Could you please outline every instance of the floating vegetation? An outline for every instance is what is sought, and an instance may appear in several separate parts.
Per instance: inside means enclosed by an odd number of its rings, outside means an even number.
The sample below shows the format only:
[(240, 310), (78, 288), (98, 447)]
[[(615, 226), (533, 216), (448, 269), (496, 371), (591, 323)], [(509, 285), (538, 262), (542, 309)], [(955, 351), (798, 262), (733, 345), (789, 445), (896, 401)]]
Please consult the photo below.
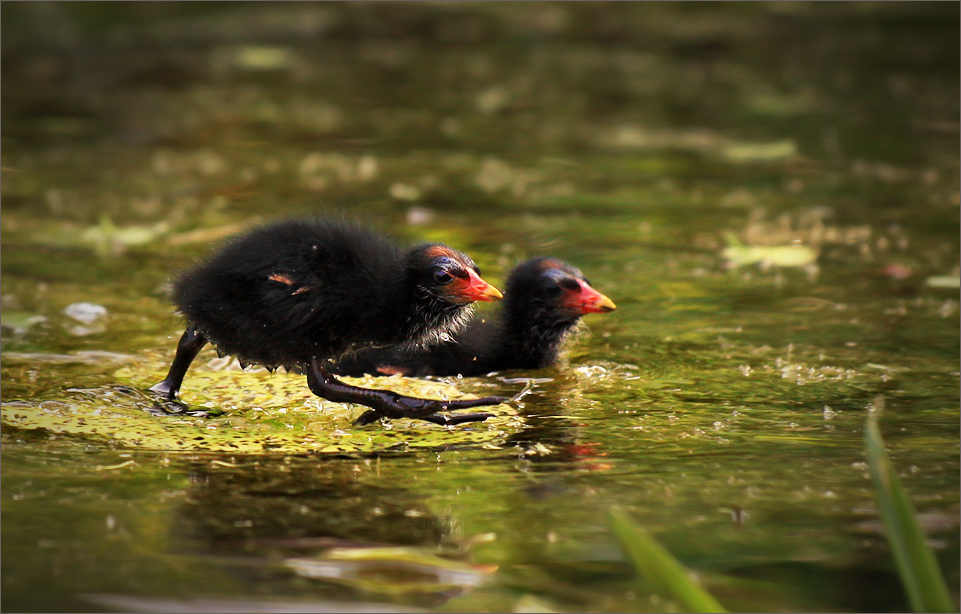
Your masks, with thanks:
[(737, 163), (768, 162), (788, 160), (797, 156), (798, 152), (796, 143), (790, 139), (780, 141), (765, 143), (734, 142), (727, 145), (722, 149), (722, 155), (725, 160)]
[(926, 279), (926, 286), (935, 288), (956, 289), (961, 288), (961, 277), (955, 276), (932, 276)]
[[(604, 521), (609, 508), (620, 505), (702, 578), (724, 607), (738, 611), (908, 611), (864, 455), (865, 405), (882, 393), (892, 406), (881, 422), (896, 468), (956, 600), (958, 567), (958, 339), (959, 239), (957, 6), (943, 3), (500, 3), (127, 3), (107, 12), (95, 3), (3, 3), (4, 76), (0, 306), (2, 336), (3, 604), (11, 611), (249, 611), (642, 612), (686, 608), (678, 599), (632, 581), (633, 570)], [(302, 377), (247, 369), (206, 349), (187, 377), (181, 404), (162, 402), (143, 391), (162, 378), (183, 325), (164, 296), (176, 276), (215, 244), (266, 219), (342, 211), (408, 243), (437, 240), (468, 252), (496, 285), (518, 261), (549, 254), (573, 262), (619, 304), (615, 316), (593, 320), (557, 368), (476, 378), (351, 380), (420, 396), (515, 395), (487, 421), (450, 428), (405, 419), (351, 427), (364, 410), (311, 396)], [(442, 546), (461, 533), (498, 534), (477, 558), (501, 567), (477, 584), (452, 585), (450, 602), (430, 589), (438, 577), (371, 564), (356, 583), (307, 578), (284, 564), (363, 541), (454, 559)], [(77, 302), (101, 305), (109, 312), (86, 323), (63, 311)], [(321, 561), (349, 576), (350, 561)]]
[(3, 353), (3, 360), (9, 364), (33, 364), (42, 363), (65, 364), (73, 363), (92, 364), (101, 364), (115, 362), (129, 362), (138, 360), (135, 356), (113, 352), (93, 350), (82, 350), (70, 354), (7, 352)]
[[(22, 335), (26, 333), (31, 329), (46, 322), (47, 318), (41, 315), (12, 309), (4, 309), (0, 315), (0, 327), (5, 333), (8, 332), (14, 335)], [(7, 355), (3, 354), (6, 360)]]
[(488, 565), (474, 565), (441, 557), (423, 548), (405, 547), (361, 547), (357, 548), (332, 548), (313, 558), (292, 558), (285, 560), (285, 565), (303, 577), (348, 585), (368, 593), (381, 594), (433, 593), (437, 594), (474, 588), (483, 583), (497, 567)]
[(814, 248), (799, 244), (771, 246), (749, 246), (742, 243), (731, 233), (727, 233), (726, 238), (729, 244), (721, 253), (730, 268), (738, 268), (759, 263), (763, 267), (804, 267), (812, 265), (817, 261), (818, 253)]
[[(2, 424), (23, 429), (42, 429), (51, 433), (101, 438), (130, 448), (170, 451), (211, 451), (249, 453), (345, 453), (467, 445), (496, 444), (523, 424), (506, 404), (492, 408), (497, 416), (481, 423), (450, 428), (405, 419), (358, 429), (350, 424), (364, 410), (320, 399), (311, 394), (299, 376), (228, 370), (192, 372), (185, 399), (191, 407), (163, 401), (144, 391), (147, 386), (142, 375), (126, 367), (115, 374), (119, 381), (132, 381), (137, 385), (68, 390), (69, 398), (39, 402), (13, 401), (2, 403)], [(389, 378), (344, 378), (349, 382), (372, 388), (390, 389), (408, 395), (436, 398), (458, 398), (466, 395), (445, 383), (393, 377)], [(56, 360), (103, 360), (102, 356), (54, 356)], [(213, 420), (196, 416), (221, 414)]]

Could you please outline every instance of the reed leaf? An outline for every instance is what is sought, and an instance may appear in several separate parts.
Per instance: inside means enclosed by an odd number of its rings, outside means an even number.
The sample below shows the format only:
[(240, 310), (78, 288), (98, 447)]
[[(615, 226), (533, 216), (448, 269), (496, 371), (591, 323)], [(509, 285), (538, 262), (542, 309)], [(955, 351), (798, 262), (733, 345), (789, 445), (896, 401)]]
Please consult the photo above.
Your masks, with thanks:
[(865, 438), (868, 462), (876, 493), (878, 509), (883, 522), (885, 535), (889, 543), (911, 607), (916, 612), (957, 612), (948, 591), (939, 567), (932, 551), (925, 541), (925, 536), (918, 522), (915, 510), (897, 475), (885, 450), (875, 413), (868, 415)]
[(633, 522), (623, 510), (613, 509), (609, 513), (610, 521), (614, 532), (636, 569), (645, 579), (651, 588), (664, 596), (680, 603), (683, 607), (692, 612), (715, 612), (719, 613), (727, 611), (710, 594), (693, 579), (689, 571), (671, 554), (641, 527)]

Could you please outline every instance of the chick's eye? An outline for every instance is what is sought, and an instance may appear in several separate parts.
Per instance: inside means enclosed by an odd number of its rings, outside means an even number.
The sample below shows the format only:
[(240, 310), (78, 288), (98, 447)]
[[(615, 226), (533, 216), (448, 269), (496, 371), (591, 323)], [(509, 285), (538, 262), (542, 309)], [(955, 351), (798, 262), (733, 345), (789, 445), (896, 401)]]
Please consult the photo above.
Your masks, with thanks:
[(454, 278), (449, 273), (443, 270), (436, 270), (433, 274), (433, 280), (436, 284), (441, 285), (445, 285), (450, 282)]
[(552, 283), (547, 285), (544, 289), (544, 293), (547, 297), (552, 298), (556, 298), (562, 294), (563, 290), (559, 285)]

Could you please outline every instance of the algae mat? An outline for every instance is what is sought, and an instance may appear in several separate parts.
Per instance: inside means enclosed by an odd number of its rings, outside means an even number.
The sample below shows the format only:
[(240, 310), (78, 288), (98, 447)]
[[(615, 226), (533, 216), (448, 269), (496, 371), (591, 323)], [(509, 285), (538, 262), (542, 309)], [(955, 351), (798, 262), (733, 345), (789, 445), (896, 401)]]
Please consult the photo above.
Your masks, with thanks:
[[(18, 400), (2, 403), (2, 425), (24, 429), (41, 429), (53, 435), (73, 435), (106, 440), (122, 447), (163, 451), (200, 451), (250, 453), (346, 453), (460, 446), (495, 447), (524, 424), (509, 405), (492, 406), (488, 411), (496, 415), (484, 422), (445, 427), (417, 420), (394, 420), (358, 428), (350, 425), (366, 408), (329, 402), (310, 394), (302, 376), (257, 370), (249, 372), (237, 370), (203, 371), (193, 373), (183, 395), (190, 408), (186, 413), (165, 415), (158, 399), (143, 391), (152, 383), (140, 368), (124, 367), (113, 374), (120, 385), (84, 389), (68, 388), (62, 398), (33, 401)], [(366, 387), (388, 389), (404, 394), (433, 398), (475, 398), (444, 382), (394, 377), (384, 378), (342, 378), (347, 382)], [(216, 417), (199, 417), (206, 412)]]

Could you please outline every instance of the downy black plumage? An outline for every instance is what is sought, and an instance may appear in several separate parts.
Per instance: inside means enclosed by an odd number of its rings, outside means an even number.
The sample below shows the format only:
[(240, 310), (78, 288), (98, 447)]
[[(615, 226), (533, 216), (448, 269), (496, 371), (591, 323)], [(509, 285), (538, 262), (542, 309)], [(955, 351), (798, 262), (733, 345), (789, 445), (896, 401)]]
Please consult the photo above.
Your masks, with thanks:
[(412, 376), (439, 375), (457, 375), (472, 376), (510, 369), (538, 369), (554, 365), (565, 341), (586, 313), (606, 313), (616, 309), (612, 301), (592, 288), (579, 270), (567, 263), (554, 258), (540, 257), (523, 262), (510, 273), (505, 288), (505, 297), (498, 317), (492, 320), (475, 317), (462, 332), (454, 334), (451, 341), (420, 348), (367, 348), (345, 356), (333, 366), (333, 371), (339, 375), (400, 374)]
[(373, 408), (357, 421), (363, 425), (382, 417), (417, 417), (442, 425), (485, 419), (489, 414), (446, 416), (435, 412), (500, 403), (502, 397), (444, 402), (405, 397), (388, 391), (367, 390), (342, 383), (328, 372), (329, 361), (359, 348), (374, 346), (424, 347), (454, 333), (467, 323), (475, 300), (498, 300), (502, 295), (480, 277), (479, 270), (468, 256), (442, 244), (424, 244), (402, 251), (378, 233), (341, 220), (316, 218), (287, 220), (260, 227), (231, 241), (208, 260), (185, 273), (174, 285), (173, 300), (188, 323), (167, 378), (150, 389), (171, 400), (177, 395), (185, 373), (196, 354), (209, 341), (223, 354), (234, 355), (242, 362), (300, 370), (306, 374), (311, 391), (328, 400), (361, 404)]

